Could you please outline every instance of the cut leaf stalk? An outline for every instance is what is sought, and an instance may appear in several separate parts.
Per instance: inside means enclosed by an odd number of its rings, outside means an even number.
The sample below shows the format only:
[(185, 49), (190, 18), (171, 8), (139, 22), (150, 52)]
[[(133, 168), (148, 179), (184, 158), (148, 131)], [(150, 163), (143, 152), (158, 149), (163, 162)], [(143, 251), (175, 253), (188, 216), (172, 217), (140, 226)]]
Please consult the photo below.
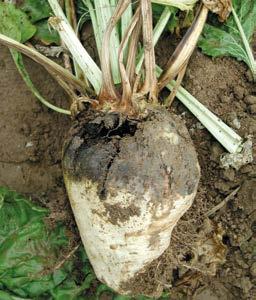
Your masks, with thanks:
[[(96, 14), (97, 22), (97, 27), (93, 29), (96, 30), (99, 37), (99, 46), (101, 50), (103, 46), (103, 51), (105, 50), (103, 44), (104, 34), (109, 23), (114, 10), (116, 5), (116, 3), (111, 3), (111, 1), (109, 0), (94, 0), (95, 16)], [(111, 63), (111, 69), (114, 82), (115, 83), (120, 83), (120, 76), (118, 62), (118, 50), (120, 43), (119, 34), (117, 28), (114, 27), (110, 36), (110, 40), (109, 40), (111, 48), (111, 56), (109, 59)]]
[[(122, 40), (125, 36), (126, 31), (130, 24), (133, 16), (132, 5), (133, 4), (130, 4), (124, 13), (121, 19), (121, 34)], [(124, 54), (124, 58), (125, 62), (127, 61), (128, 49), (129, 44), (125, 47)]]
[(143, 96), (149, 93), (150, 100), (157, 104), (157, 82), (155, 72), (155, 56), (153, 40), (153, 30), (152, 26), (153, 24), (152, 15), (152, 11), (151, 2), (148, 0), (141, 0), (141, 7), (142, 23), (143, 39), (144, 53), (145, 61), (144, 65), (145, 71), (145, 77), (143, 85), (139, 93)]
[[(78, 25), (77, 20), (75, 9), (75, 5), (74, 0), (65, 0), (65, 11), (67, 18), (68, 21), (73, 29), (76, 33), (76, 34), (79, 39), (79, 33), (77, 29)], [(78, 78), (85, 83), (85, 85), (88, 89), (89, 90), (90, 88), (89, 83), (87, 79), (84, 75), (84, 73), (81, 69), (77, 63), (75, 59), (73, 59), (74, 72), (77, 78)], [(64, 59), (64, 63), (66, 59), (69, 63), (68, 65), (72, 66), (71, 65), (70, 58), (68, 54), (63, 53)], [(72, 68), (70, 68), (70, 71), (73, 72)]]
[(204, 26), (207, 18), (208, 13), (208, 9), (202, 4), (201, 8), (192, 25), (188, 30), (180, 43), (177, 47), (172, 55), (159, 79), (158, 83), (159, 91), (161, 91), (170, 81), (174, 79), (187, 63), (193, 52), (195, 48)]
[(101, 87), (102, 81), (101, 72), (99, 68), (84, 48), (75, 33), (71, 26), (67, 20), (57, 0), (48, 0), (49, 3), (56, 17), (52, 17), (49, 21), (52, 27), (59, 32), (61, 38), (71, 53), (73, 57), (84, 73), (85, 78), (88, 78), (94, 89), (97, 94), (99, 94)]
[[(138, 79), (138, 77), (136, 74), (136, 58), (138, 50), (139, 41), (141, 32), (142, 22), (141, 14), (140, 9), (141, 11), (141, 6), (139, 5), (136, 10), (135, 15), (139, 12), (139, 19), (131, 35), (130, 40), (129, 47), (128, 49), (129, 53), (126, 66), (127, 72), (131, 86), (133, 87), (133, 92), (134, 94), (136, 90), (137, 92), (137, 87), (136, 82), (139, 80), (136, 80), (136, 75)], [(142, 62), (143, 64), (143, 61), (144, 57), (143, 57)]]
[(110, 61), (111, 53), (111, 38), (112, 32), (116, 29), (116, 25), (120, 19), (122, 15), (130, 4), (132, 2), (129, 0), (125, 0), (123, 1), (119, 1), (114, 12), (109, 21), (104, 33), (101, 52), (101, 58), (102, 80), (102, 85), (100, 95), (100, 99), (101, 103), (107, 100), (114, 102), (119, 102), (120, 96), (114, 84), (113, 75), (111, 71), (111, 59)]
[[(133, 19), (132, 17), (131, 22), (127, 28), (119, 48), (119, 65), (121, 77), (122, 87), (123, 93), (122, 95), (121, 106), (125, 111), (129, 111), (129, 109), (132, 109), (132, 88), (130, 78), (131, 75), (129, 73), (132, 67), (128, 65), (127, 68), (129, 71), (126, 70), (124, 62), (124, 53), (126, 48), (125, 48), (133, 32), (140, 21), (140, 9), (137, 9), (136, 13), (135, 13)], [(133, 63), (133, 58), (131, 62), (129, 60), (129, 63)], [(134, 58), (135, 60), (135, 56), (134, 54)]]
[[(167, 24), (169, 20), (172, 13), (168, 7), (166, 7), (161, 15), (161, 16), (156, 25), (153, 31), (153, 42), (154, 46), (156, 45)], [(141, 49), (140, 53), (138, 57), (138, 61), (136, 67), (136, 73), (139, 74), (141, 70), (142, 64), (143, 66), (144, 56), (144, 49)]]
[(74, 76), (68, 71), (62, 67), (46, 57), (35, 50), (12, 39), (7, 37), (7, 36), (0, 34), (0, 43), (8, 47), (8, 48), (15, 49), (29, 57), (41, 65), (47, 70), (50, 70), (50, 72), (57, 75), (83, 93), (84, 91), (84, 87), (83, 83)]
[(91, 1), (92, 0), (82, 0), (85, 6), (88, 8), (92, 25), (94, 32), (94, 37), (95, 39), (98, 52), (99, 53), (101, 53), (101, 49), (102, 37), (98, 23), (97, 16), (96, 17), (96, 12)]

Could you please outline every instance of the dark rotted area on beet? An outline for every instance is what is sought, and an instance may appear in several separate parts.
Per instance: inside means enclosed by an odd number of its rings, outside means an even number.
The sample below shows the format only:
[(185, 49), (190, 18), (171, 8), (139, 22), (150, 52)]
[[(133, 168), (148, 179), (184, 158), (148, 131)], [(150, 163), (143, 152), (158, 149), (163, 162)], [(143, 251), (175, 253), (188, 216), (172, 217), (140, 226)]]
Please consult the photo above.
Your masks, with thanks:
[(108, 172), (115, 157), (119, 151), (119, 140), (123, 137), (127, 135), (133, 136), (137, 127), (137, 121), (129, 121), (126, 117), (116, 113), (108, 113), (106, 114), (92, 110), (89, 108), (78, 115), (70, 131), (67, 139), (64, 145), (63, 156), (63, 162), (62, 162), (64, 170), (74, 177), (74, 180), (81, 180), (85, 177), (93, 181), (98, 183), (98, 187), (99, 197), (103, 199), (106, 197), (105, 183)]
[(77, 116), (67, 138), (64, 147), (63, 163), (64, 169), (68, 170), (73, 175), (75, 179), (80, 179), (87, 174), (87, 177), (93, 181), (101, 181), (105, 175), (104, 174), (110, 165), (119, 150), (119, 140), (123, 137), (127, 135), (133, 136), (137, 127), (137, 121), (130, 121), (124, 116), (120, 115), (117, 113), (108, 113), (106, 114), (88, 109)]
[[(152, 204), (156, 206), (162, 204), (172, 206), (172, 199), (177, 195), (184, 197), (195, 192), (200, 176), (199, 167), (195, 150), (183, 121), (178, 117), (169, 113), (165, 109), (149, 107), (147, 117), (138, 121), (130, 120), (121, 115), (110, 113), (105, 114), (88, 110), (81, 114), (70, 131), (71, 136), (64, 147), (63, 164), (64, 172), (75, 181), (87, 179), (97, 183), (99, 197), (103, 200), (109, 195), (114, 197), (119, 190), (126, 190), (128, 194), (134, 194), (139, 201), (149, 189), (152, 196)], [(135, 202), (131, 208), (123, 210), (121, 206), (114, 206), (108, 205), (106, 209), (112, 223), (122, 223), (133, 215), (139, 213)]]
[[(254, 209), (256, 168), (255, 162), (242, 168), (238, 171), (232, 169), (224, 170), (219, 167), (219, 157), (225, 151), (180, 102), (174, 101), (172, 110), (183, 117), (198, 153), (202, 174), (197, 196), (193, 205), (202, 207), (202, 213), (198, 219), (193, 220), (192, 226), (197, 227), (204, 212), (218, 204), (238, 186), (243, 187), (230, 203), (213, 216), (213, 220), (222, 224), (226, 232), (223, 238), (229, 249), (226, 263), (220, 267), (216, 277), (199, 276), (193, 273), (190, 280), (181, 285), (180, 281), (185, 271), (183, 267), (175, 268), (169, 264), (169, 255), (168, 251), (162, 256), (161, 261), (156, 261), (148, 271), (135, 282), (138, 286), (150, 287), (152, 281), (164, 285), (167, 290), (172, 286), (170, 299), (187, 299), (193, 295), (195, 300), (212, 298), (217, 299), (256, 299), (256, 218)], [(62, 145), (72, 123), (68, 117), (52, 112), (41, 105), (27, 89), (15, 67), (8, 50), (0, 46), (0, 108), (1, 112), (0, 125), (0, 184), (31, 197), (35, 201), (51, 210), (50, 223), (62, 221), (69, 227), (71, 240), (77, 239), (78, 235), (64, 187), (61, 166)], [(254, 146), (256, 133), (256, 86), (247, 67), (242, 63), (230, 58), (211, 59), (203, 55), (197, 49), (190, 62), (183, 84), (195, 97), (231, 126), (242, 136), (253, 135)], [(26, 65), (36, 85), (45, 96), (59, 106), (68, 107), (68, 98), (49, 75), (41, 67), (25, 58)], [(156, 50), (158, 64), (164, 65), (178, 41), (177, 37), (165, 35), (161, 40)], [(91, 28), (85, 27), (82, 34), (82, 38), (91, 55), (95, 56), (95, 45)], [(172, 240), (172, 244), (185, 248), (186, 244)], [(186, 222), (191, 216), (191, 210), (182, 218)], [(253, 49), (256, 56), (256, 39), (254, 38)], [(182, 228), (182, 222), (177, 227), (178, 233)], [(90, 290), (90, 295), (94, 295), (94, 290)], [(78, 264), (78, 271), (82, 266)]]

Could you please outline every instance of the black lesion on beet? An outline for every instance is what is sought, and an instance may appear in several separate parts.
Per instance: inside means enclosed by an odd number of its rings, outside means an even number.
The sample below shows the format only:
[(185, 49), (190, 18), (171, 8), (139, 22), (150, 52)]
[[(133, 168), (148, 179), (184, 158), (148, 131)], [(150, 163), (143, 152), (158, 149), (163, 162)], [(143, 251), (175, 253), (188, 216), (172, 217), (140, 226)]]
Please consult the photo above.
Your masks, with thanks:
[(107, 192), (106, 183), (108, 176), (110, 170), (114, 160), (120, 151), (119, 141), (117, 140), (115, 144), (116, 150), (110, 161), (109, 161), (107, 165), (106, 170), (104, 173), (105, 178), (102, 180), (102, 184), (101, 185), (98, 189), (99, 198), (102, 200), (105, 200), (107, 196)]
[(117, 151), (116, 142), (106, 143), (103, 141), (91, 145), (87, 147), (86, 143), (79, 151), (77, 154), (75, 166), (75, 172), (79, 175), (84, 175), (93, 181), (101, 181), (108, 169), (111, 164), (111, 162), (115, 156)]
[[(97, 183), (99, 196), (102, 200), (106, 199), (108, 193), (125, 189), (128, 194), (135, 194), (139, 199), (143, 199), (145, 193), (150, 192), (157, 205), (165, 202), (167, 198), (172, 200), (174, 195), (187, 196), (196, 190), (200, 173), (195, 152), (187, 131), (181, 120), (162, 110), (148, 115), (144, 122), (139, 122), (115, 113), (106, 114), (98, 112), (93, 115), (86, 115), (77, 122), (71, 130), (71, 137), (64, 148), (63, 167), (65, 173), (75, 181), (87, 179)], [(180, 135), (180, 144), (171, 144), (169, 140), (162, 136), (162, 131), (167, 128), (171, 132)]]
[(112, 164), (119, 151), (119, 143), (121, 138), (128, 135), (134, 135), (137, 128), (137, 121), (131, 121), (119, 114), (113, 113), (103, 114), (105, 113), (94, 112), (94, 115), (90, 115), (90, 112), (86, 112), (82, 118), (81, 114), (70, 131), (70, 136), (64, 147), (63, 164), (64, 170), (74, 177), (74, 180), (81, 180), (82, 178), (86, 178), (98, 184), (98, 191), (100, 198), (105, 199), (107, 195), (107, 192), (105, 188), (105, 182)]

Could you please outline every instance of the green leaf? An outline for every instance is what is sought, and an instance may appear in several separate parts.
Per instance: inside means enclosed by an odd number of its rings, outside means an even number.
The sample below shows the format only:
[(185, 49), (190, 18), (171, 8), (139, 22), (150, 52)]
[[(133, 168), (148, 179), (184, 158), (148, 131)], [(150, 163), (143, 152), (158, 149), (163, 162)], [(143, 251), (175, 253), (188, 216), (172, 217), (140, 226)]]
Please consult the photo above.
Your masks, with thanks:
[(201, 38), (198, 45), (202, 49), (203, 53), (213, 57), (226, 56), (231, 56), (236, 58), (239, 60), (243, 60), (247, 63), (246, 53), (242, 45), (242, 41), (240, 40), (239, 36), (232, 35), (224, 30), (217, 28), (211, 25), (206, 24), (203, 33), (203, 38)]
[(19, 1), (16, 6), (25, 14), (26, 14), (31, 23), (33, 23), (36, 27), (36, 33), (34, 37), (42, 42), (47, 45), (54, 43), (56, 44), (60, 44), (60, 38), (58, 33), (54, 30), (50, 30), (49, 27), (48, 22), (48, 18), (53, 14), (49, 4), (48, 1), (44, 0), (22, 0), (24, 1)]
[[(226, 56), (231, 56), (241, 61), (243, 61), (250, 66), (250, 60), (247, 53), (242, 39), (236, 23), (233, 14), (231, 14), (226, 23), (222, 24), (218, 23), (215, 18), (213, 20), (213, 24), (206, 24), (201, 38), (200, 38), (198, 46), (202, 49), (203, 53), (213, 57)], [(232, 2), (241, 24), (246, 37), (248, 41), (250, 41), (256, 27), (256, 0), (241, 1), (243, 0), (233, 0)]]
[(88, 289), (95, 278), (95, 274), (89, 273), (82, 282), (76, 276), (74, 258), (70, 259), (59, 269), (54, 268), (59, 262), (61, 257), (60, 253), (66, 251), (69, 243), (68, 239), (65, 233), (65, 227), (60, 224), (54, 229), (49, 230), (46, 225), (44, 219), (48, 214), (48, 210), (40, 207), (16, 193), (0, 187), (0, 197), (2, 204), (0, 211), (0, 299), (7, 300), (37, 299), (78, 300), (81, 293)]
[[(175, 28), (179, 26), (179, 20), (177, 16), (178, 12), (178, 9), (175, 7), (170, 6), (169, 8), (172, 14), (171, 15), (170, 20), (167, 25), (168, 31), (169, 29), (172, 33), (173, 32)], [(157, 22), (161, 16), (165, 8), (165, 6), (153, 3), (152, 2), (153, 17), (155, 22)]]
[(18, 41), (22, 43), (26, 42), (28, 40), (34, 35), (36, 31), (36, 27), (28, 20), (28, 18), (26, 14), (20, 10), (15, 8), (16, 7), (12, 4), (0, 2), (0, 32), (5, 35)]
[[(171, 12), (171, 16), (166, 28), (167, 29), (171, 32), (173, 33), (175, 30), (179, 31), (184, 28), (188, 28), (192, 23), (194, 18), (194, 14), (193, 10), (191, 10), (184, 12), (180, 11), (177, 7), (171, 6), (167, 6), (170, 10)], [(154, 21), (158, 21), (166, 6), (152, 3), (152, 5)]]
[(16, 297), (12, 296), (8, 293), (0, 290), (0, 299), (3, 300), (31, 300), (33, 299), (24, 298)]
[(19, 1), (17, 5), (20, 9), (28, 15), (29, 19), (32, 23), (34, 23), (40, 20), (50, 17), (52, 11), (47, 0), (22, 0), (24, 1)]
[[(251, 40), (253, 34), (256, 27), (256, 4), (254, 0), (249, 0), (245, 1), (239, 0), (234, 0), (232, 1), (234, 9), (237, 13), (246, 35), (248, 40)], [(235, 23), (234, 18), (230, 17), (230, 24), (232, 27), (236, 27)], [(237, 29), (235, 31), (237, 34)]]
[(117, 295), (118, 296), (114, 296), (113, 300), (131, 300), (131, 297), (127, 296)]
[(77, 0), (76, 3), (76, 11), (78, 19), (78, 26), (80, 30), (84, 24), (91, 19), (89, 10), (87, 6), (85, 4), (86, 1), (84, 0)]
[(57, 31), (52, 29), (50, 31), (49, 26), (47, 20), (43, 20), (36, 23), (35, 24), (35, 25), (37, 29), (36, 33), (34, 37), (35, 39), (39, 40), (43, 43), (47, 45), (53, 44), (60, 44), (60, 39), (59, 35)]

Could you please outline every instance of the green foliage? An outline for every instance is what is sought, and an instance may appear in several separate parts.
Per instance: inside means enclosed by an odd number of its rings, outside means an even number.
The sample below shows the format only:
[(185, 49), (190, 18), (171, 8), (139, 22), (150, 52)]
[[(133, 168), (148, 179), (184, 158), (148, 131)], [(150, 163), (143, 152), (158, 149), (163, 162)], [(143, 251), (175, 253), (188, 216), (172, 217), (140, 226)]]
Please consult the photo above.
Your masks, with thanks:
[[(170, 20), (168, 24), (169, 29), (172, 31), (174, 30), (174, 28), (178, 26), (178, 19), (176, 15), (178, 11), (178, 9), (174, 7), (170, 6), (169, 8), (172, 14), (170, 18)], [(161, 16), (165, 8), (165, 6), (157, 4), (152, 3), (153, 16), (154, 20), (155, 21), (157, 22)]]
[(60, 38), (58, 32), (54, 30), (49, 30), (48, 20), (43, 20), (36, 23), (37, 30), (35, 35), (34, 36), (35, 39), (39, 40), (43, 43), (47, 45), (52, 44), (60, 44)]
[(50, 30), (47, 22), (49, 17), (53, 14), (50, 7), (48, 1), (44, 0), (23, 0), (25, 1), (18, 2), (17, 7), (23, 12), (27, 15), (31, 23), (35, 25), (37, 29), (35, 37), (41, 41), (46, 44), (50, 44), (53, 43), (58, 44), (60, 43), (60, 39), (58, 33), (54, 30)]
[(12, 4), (0, 2), (0, 32), (5, 35), (23, 43), (32, 38), (33, 36), (37, 39), (41, 41), (46, 44), (52, 44), (50, 43), (60, 44), (60, 39), (58, 34), (55, 30), (50, 30), (47, 21), (51, 14), (51, 10), (49, 6), (47, 1), (42, 0), (38, 1), (30, 0), (20, 1), (19, 9)]
[(34, 35), (36, 31), (36, 27), (29, 21), (27, 15), (20, 10), (15, 8), (16, 7), (12, 4), (11, 4), (0, 2), (0, 31), (1, 33), (22, 43), (26, 42), (28, 40)]
[[(171, 16), (166, 29), (173, 33), (174, 31), (179, 32), (181, 29), (189, 27), (193, 21), (194, 17), (194, 13), (193, 10), (185, 11), (184, 12), (173, 6), (167, 6), (170, 10), (171, 12)], [(154, 21), (156, 21), (157, 22), (166, 6), (153, 3), (152, 5), (153, 11), (153, 15)]]
[(80, 30), (84, 24), (91, 19), (90, 17), (90, 13), (88, 9), (83, 0), (79, 0), (77, 1), (76, 2), (76, 10), (78, 18), (78, 26)]
[[(199, 46), (205, 54), (215, 57), (224, 56), (231, 56), (243, 61), (247, 64), (250, 65), (249, 59), (245, 49), (241, 35), (238, 29), (233, 15), (231, 14), (228, 20), (223, 24), (218, 23), (213, 16), (213, 25), (206, 24), (204, 29), (203, 34), (199, 42)], [(241, 1), (243, 0), (232, 0), (233, 6), (237, 14), (245, 34), (248, 41), (250, 41), (256, 27), (256, 0)]]
[(84, 275), (85, 279), (78, 286), (78, 280), (75, 272), (74, 259), (68, 261), (60, 268), (55, 267), (63, 258), (60, 254), (67, 250), (69, 242), (65, 232), (65, 226), (59, 225), (54, 229), (49, 230), (45, 224), (44, 219), (48, 214), (47, 210), (36, 205), (19, 195), (4, 188), (0, 188), (0, 299), (6, 300), (23, 299), (37, 299), (78, 300), (80, 294), (89, 288), (95, 277), (85, 255), (81, 249), (77, 254), (88, 269)]
[(25, 1), (18, 2), (18, 4), (17, 6), (24, 12), (28, 15), (29, 19), (32, 23), (34, 23), (41, 20), (49, 17), (51, 13), (51, 9), (48, 3), (48, 1), (44, 0), (23, 0)]

